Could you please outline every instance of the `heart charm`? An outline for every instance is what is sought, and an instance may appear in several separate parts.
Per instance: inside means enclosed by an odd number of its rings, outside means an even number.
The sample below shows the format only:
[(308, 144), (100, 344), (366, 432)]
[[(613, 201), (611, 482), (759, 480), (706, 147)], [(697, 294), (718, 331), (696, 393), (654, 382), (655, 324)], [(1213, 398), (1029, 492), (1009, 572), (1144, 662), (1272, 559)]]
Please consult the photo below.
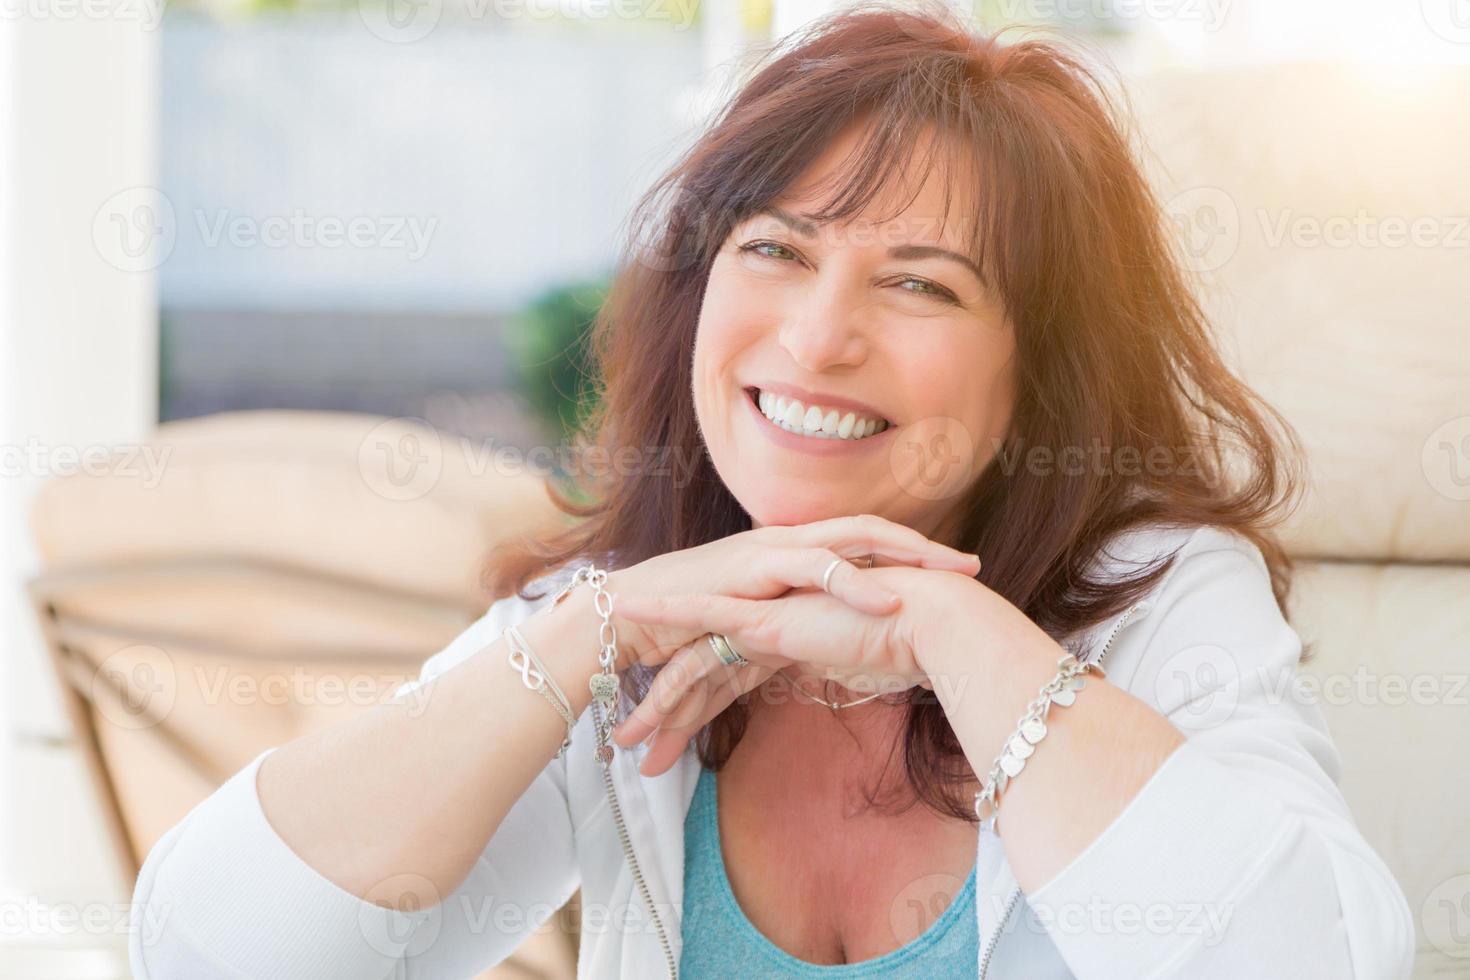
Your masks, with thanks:
[(591, 676), (589, 680), (589, 688), (594, 698), (605, 707), (610, 706), (616, 698), (619, 690), (619, 682), (616, 674), (598, 673)]
[(1003, 772), (1008, 776), (1013, 777), (1020, 773), (1025, 765), (1025, 760), (1016, 757), (1007, 753), (1003, 755), (1000, 760), (1000, 766)]
[(1018, 737), (1014, 737), (1007, 743), (1007, 749), (1008, 753), (1024, 760), (1029, 758), (1035, 752), (1035, 747), (1023, 738)]
[(1020, 735), (1028, 742), (1033, 745), (1037, 743), (1046, 735), (1047, 731), (1045, 724), (1039, 720), (1031, 719), (1021, 726)]
[(614, 752), (613, 747), (609, 744), (604, 744), (597, 747), (595, 755), (598, 763), (604, 767), (608, 767), (612, 764)]
[(1076, 697), (1075, 691), (1067, 687), (1063, 687), (1049, 696), (1053, 703), (1063, 707), (1068, 707), (1075, 703)]

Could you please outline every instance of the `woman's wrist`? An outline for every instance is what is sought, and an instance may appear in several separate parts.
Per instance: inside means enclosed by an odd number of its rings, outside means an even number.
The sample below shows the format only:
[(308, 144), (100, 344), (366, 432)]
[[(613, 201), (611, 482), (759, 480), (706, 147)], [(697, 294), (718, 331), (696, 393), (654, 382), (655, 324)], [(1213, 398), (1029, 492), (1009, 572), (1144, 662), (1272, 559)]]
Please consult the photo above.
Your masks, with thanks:
[(539, 611), (520, 625), (519, 630), (565, 693), (574, 715), (580, 715), (590, 702), (589, 678), (600, 670), (598, 659), (599, 645), (598, 632), (601, 619), (594, 606), (592, 587), (581, 583), (557, 604)]

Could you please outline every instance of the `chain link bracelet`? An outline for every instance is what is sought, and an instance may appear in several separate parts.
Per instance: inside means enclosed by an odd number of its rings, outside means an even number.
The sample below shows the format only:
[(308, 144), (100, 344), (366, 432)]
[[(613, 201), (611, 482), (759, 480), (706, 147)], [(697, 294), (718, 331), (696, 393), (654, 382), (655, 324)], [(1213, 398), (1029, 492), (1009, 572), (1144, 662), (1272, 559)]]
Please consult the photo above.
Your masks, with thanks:
[(569, 595), (579, 584), (586, 583), (594, 589), (594, 607), (601, 619), (599, 630), (599, 661), (600, 671), (589, 678), (589, 688), (593, 698), (593, 714), (595, 738), (594, 752), (597, 762), (604, 767), (610, 766), (613, 759), (614, 748), (611, 737), (620, 685), (616, 670), (619, 659), (616, 627), (612, 620), (613, 610), (613, 597), (605, 588), (609, 572), (589, 563), (576, 571), (569, 582), (554, 597), (550, 607), (555, 607)]
[(980, 791), (975, 797), (975, 811), (984, 829), (993, 829), (1000, 798), (1010, 780), (1018, 775), (1034, 752), (1037, 744), (1047, 735), (1046, 719), (1053, 704), (1066, 708), (1075, 702), (1077, 692), (1085, 686), (1084, 674), (1090, 670), (1103, 674), (1101, 666), (1080, 661), (1070, 652), (1058, 659), (1058, 672), (1041, 689), (1037, 698), (1032, 701), (988, 773)]

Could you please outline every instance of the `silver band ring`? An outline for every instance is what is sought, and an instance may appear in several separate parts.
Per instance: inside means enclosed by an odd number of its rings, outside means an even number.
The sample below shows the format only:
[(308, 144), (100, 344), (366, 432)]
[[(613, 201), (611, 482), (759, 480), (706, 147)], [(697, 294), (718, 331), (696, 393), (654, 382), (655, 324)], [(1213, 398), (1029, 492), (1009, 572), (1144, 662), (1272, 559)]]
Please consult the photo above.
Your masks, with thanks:
[(824, 592), (830, 592), (830, 580), (833, 573), (838, 566), (844, 563), (845, 559), (840, 557), (833, 560), (826, 568), (822, 576), (821, 587)]
[(711, 633), (707, 635), (707, 641), (722, 664), (734, 667), (742, 667), (748, 665), (749, 661), (738, 652), (724, 635)]

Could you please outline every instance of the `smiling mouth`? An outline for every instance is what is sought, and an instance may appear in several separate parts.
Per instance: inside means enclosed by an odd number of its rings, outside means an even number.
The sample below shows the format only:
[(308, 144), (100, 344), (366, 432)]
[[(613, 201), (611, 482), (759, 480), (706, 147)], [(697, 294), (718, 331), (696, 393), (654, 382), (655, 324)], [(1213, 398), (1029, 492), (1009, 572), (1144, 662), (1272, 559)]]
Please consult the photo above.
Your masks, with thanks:
[(812, 438), (849, 441), (858, 441), (880, 434), (891, 426), (890, 422), (882, 417), (842, 411), (817, 404), (807, 404), (784, 395), (779, 396), (756, 388), (748, 388), (744, 391), (764, 416), (774, 424), (792, 433)]

